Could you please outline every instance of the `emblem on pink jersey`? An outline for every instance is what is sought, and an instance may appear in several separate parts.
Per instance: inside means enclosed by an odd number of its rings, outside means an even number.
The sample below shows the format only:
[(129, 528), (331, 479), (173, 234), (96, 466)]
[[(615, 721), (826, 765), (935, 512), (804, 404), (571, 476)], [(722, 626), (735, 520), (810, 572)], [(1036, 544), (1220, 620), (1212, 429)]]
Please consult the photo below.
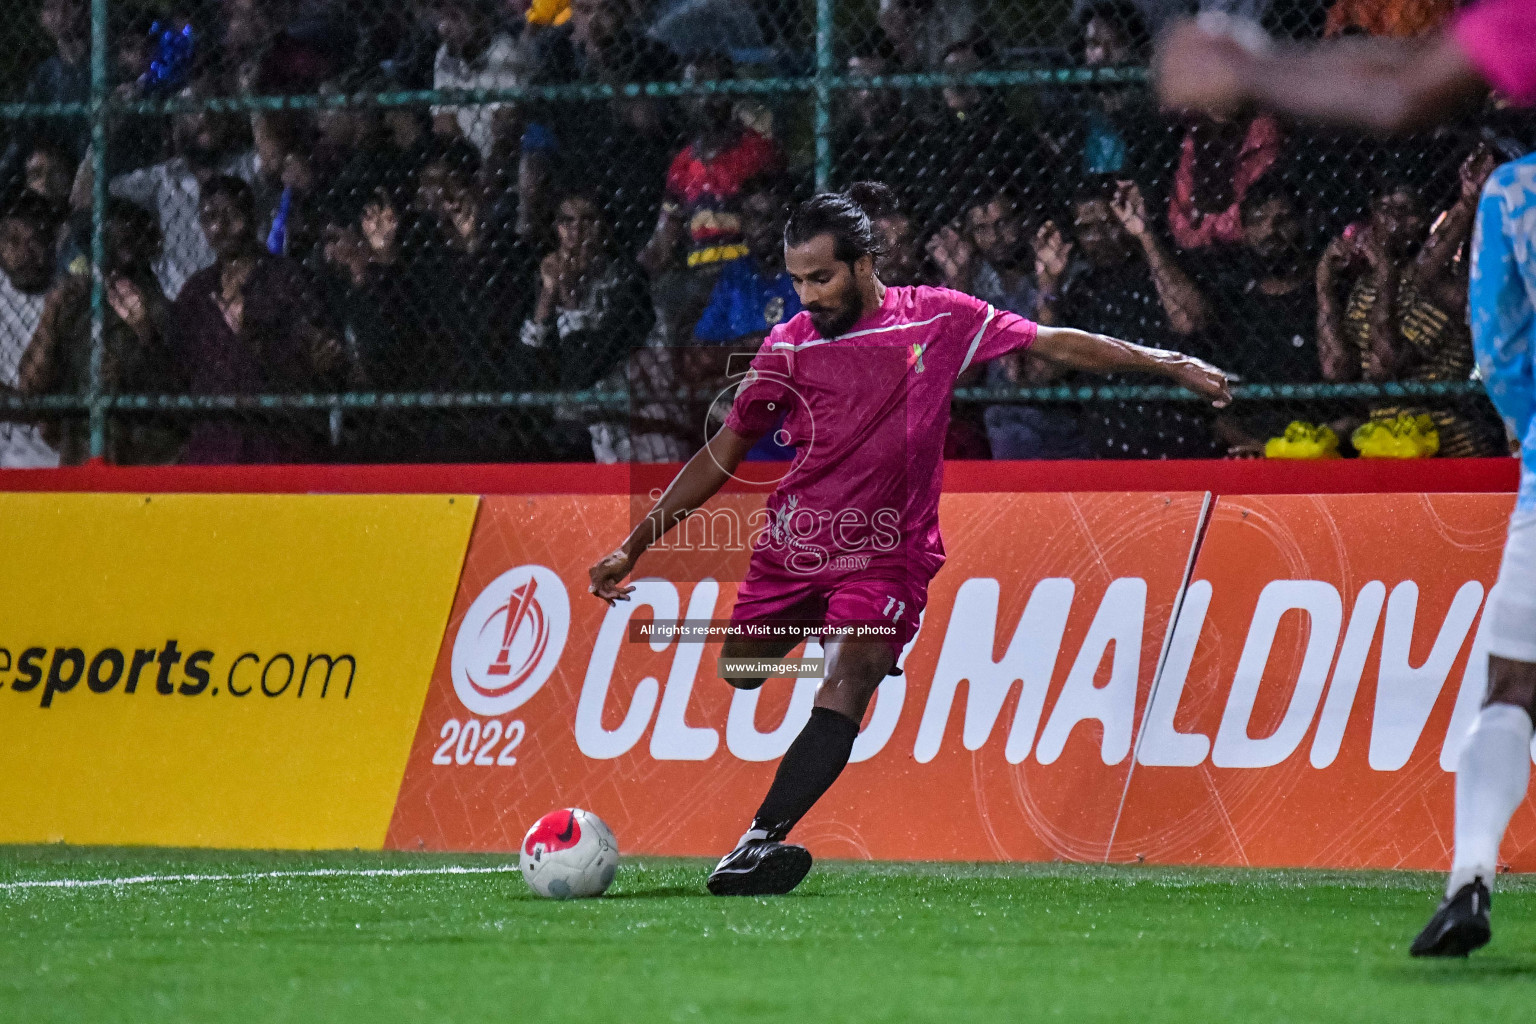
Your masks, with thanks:
[(911, 347), (911, 351), (907, 363), (908, 367), (911, 368), (915, 365), (915, 369), (918, 374), (924, 371), (923, 357), (924, 346), (918, 343), (914, 342)]

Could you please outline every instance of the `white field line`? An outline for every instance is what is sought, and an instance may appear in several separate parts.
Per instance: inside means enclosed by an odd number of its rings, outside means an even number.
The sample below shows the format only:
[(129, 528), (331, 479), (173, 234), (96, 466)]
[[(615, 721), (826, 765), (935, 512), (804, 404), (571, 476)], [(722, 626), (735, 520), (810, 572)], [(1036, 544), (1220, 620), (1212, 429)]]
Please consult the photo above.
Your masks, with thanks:
[(517, 864), (474, 867), (452, 865), (434, 868), (372, 869), (320, 869), (217, 874), (142, 875), (111, 878), (24, 880), (0, 883), (0, 892), (34, 889), (66, 889), (128, 886), (154, 884), (270, 880), (274, 879), (339, 877), (358, 878), (503, 874), (519, 871)]

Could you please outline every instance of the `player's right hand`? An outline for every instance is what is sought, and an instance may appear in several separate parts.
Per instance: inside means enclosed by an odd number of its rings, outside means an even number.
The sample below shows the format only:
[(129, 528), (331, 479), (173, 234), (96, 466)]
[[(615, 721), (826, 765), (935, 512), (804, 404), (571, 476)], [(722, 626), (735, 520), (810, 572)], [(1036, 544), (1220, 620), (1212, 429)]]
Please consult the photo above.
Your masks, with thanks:
[(589, 591), (612, 607), (616, 600), (630, 600), (630, 594), (636, 589), (633, 585), (623, 586), (621, 581), (631, 573), (635, 560), (621, 548), (614, 551), (600, 560), (589, 569), (590, 584)]
[(1233, 379), (1228, 373), (1200, 359), (1184, 355), (1175, 365), (1172, 375), (1175, 382), (1209, 399), (1215, 408), (1224, 408), (1232, 402), (1231, 386)]

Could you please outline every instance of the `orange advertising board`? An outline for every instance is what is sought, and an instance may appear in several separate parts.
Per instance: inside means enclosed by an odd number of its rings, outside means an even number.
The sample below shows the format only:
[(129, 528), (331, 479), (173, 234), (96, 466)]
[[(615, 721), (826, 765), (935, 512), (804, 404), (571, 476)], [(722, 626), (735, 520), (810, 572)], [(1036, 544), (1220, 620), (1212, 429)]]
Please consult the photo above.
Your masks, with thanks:
[[(946, 494), (940, 506), (949, 561), (932, 583), (921, 628), (903, 655), (904, 674), (882, 684), (845, 774), (795, 833), (819, 855), (892, 859), (1103, 860), (1130, 773), (1132, 745), (1197, 535), (1205, 494)], [(398, 849), (512, 850), (531, 822), (557, 806), (593, 809), (613, 828), (627, 854), (718, 855), (738, 838), (771, 780), (775, 764), (809, 714), (815, 680), (775, 680), (756, 692), (736, 692), (715, 676), (716, 643), (629, 639), (629, 619), (727, 619), (741, 558), (721, 555), (718, 578), (697, 571), (701, 559), (641, 559), (634, 599), (610, 609), (587, 593), (587, 567), (628, 532), (630, 508), (627, 498), (551, 495), (484, 499), (385, 845)], [(647, 576), (670, 564), (693, 572)]]
[[(627, 494), (374, 497), (66, 495), (6, 495), (16, 586), (0, 622), (0, 695), (12, 707), (1, 731), (16, 765), (87, 764), (98, 750), (139, 771), (55, 772), (57, 787), (16, 786), (3, 803), (2, 839), (514, 851), (530, 823), (557, 806), (585, 806), (609, 822), (627, 854), (717, 855), (737, 839), (810, 711), (817, 680), (772, 680), (759, 691), (734, 691), (715, 675), (718, 644), (639, 634), (647, 621), (728, 619), (743, 570), (760, 496), (724, 494), (641, 561), (633, 600), (611, 609), (587, 593), (587, 567), (620, 539), (643, 508)], [(1449, 862), (1456, 757), (1487, 686), (1482, 621), (1514, 498), (1508, 494), (1207, 495), (1206, 493), (954, 492), (940, 501), (949, 561), (932, 582), (921, 626), (866, 716), (850, 767), (794, 834), (820, 856), (890, 859), (1135, 861), (1269, 866), (1442, 868)], [(1501, 854), (1515, 870), (1536, 870), (1536, 813), (1529, 802), (1516, 811)], [(118, 576), (134, 579), (135, 601), (116, 600)], [(172, 567), (146, 583), (137, 566)]]
[[(1494, 582), (1513, 495), (1371, 495), (1220, 497), (1214, 506), (1152, 706), (1138, 735), (1136, 765), (1110, 859), (1254, 865), (1445, 868), (1451, 856), (1455, 757), (1485, 690), (1487, 658), (1478, 633), (1487, 592)], [(1536, 815), (1528, 802), (1515, 815), (1501, 855), (1518, 870), (1536, 870)]]

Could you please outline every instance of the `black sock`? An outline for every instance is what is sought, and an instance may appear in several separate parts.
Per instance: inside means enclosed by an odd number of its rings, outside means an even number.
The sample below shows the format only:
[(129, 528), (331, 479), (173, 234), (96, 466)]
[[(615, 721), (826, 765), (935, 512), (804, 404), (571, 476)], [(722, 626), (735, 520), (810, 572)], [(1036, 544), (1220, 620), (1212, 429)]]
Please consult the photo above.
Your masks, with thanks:
[(781, 841), (836, 780), (848, 762), (860, 726), (840, 713), (825, 708), (815, 707), (809, 721), (787, 751), (778, 768), (773, 782), (752, 823), (752, 828), (766, 830), (770, 839)]

